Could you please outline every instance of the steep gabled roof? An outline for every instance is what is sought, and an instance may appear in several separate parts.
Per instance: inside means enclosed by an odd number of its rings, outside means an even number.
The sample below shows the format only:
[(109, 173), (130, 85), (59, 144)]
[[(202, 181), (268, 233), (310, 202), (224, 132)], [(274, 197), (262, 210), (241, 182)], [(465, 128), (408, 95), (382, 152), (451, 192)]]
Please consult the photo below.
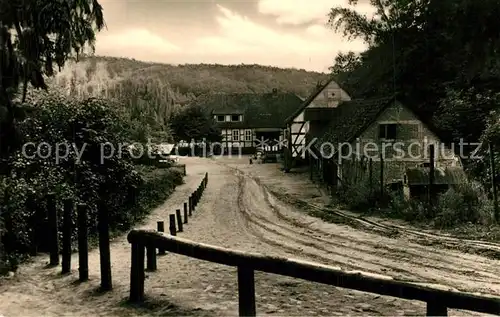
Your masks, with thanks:
[(280, 128), (285, 126), (285, 119), (297, 110), (302, 105), (302, 100), (296, 95), (292, 93), (287, 93), (276, 92), (272, 93), (248, 93), (226, 94), (212, 94), (201, 96), (195, 101), (195, 104), (204, 107), (213, 114), (243, 114), (243, 122), (232, 122), (218, 123), (221, 127), (225, 126), (233, 128), (246, 128)]
[(346, 101), (340, 103), (336, 110), (336, 114), (323, 135), (317, 141), (314, 146), (318, 149), (324, 143), (328, 142), (334, 145), (334, 147), (344, 142), (352, 142), (371, 124), (372, 124), (383, 111), (396, 100), (395, 97), (382, 97), (384, 98), (371, 99), (367, 100), (363, 99)]
[(288, 124), (294, 120), (303, 110), (308, 107), (320, 93), (333, 81), (334, 81), (334, 77), (332, 76), (323, 84), (318, 86), (316, 90), (307, 98), (303, 101), (300, 107), (293, 113), (288, 117), (286, 118), (285, 123)]
[[(318, 151), (322, 143), (330, 142), (337, 150), (339, 145), (345, 142), (351, 143), (358, 137), (373, 123), (374, 123), (384, 110), (396, 102), (399, 102), (396, 94), (392, 96), (370, 99), (356, 99), (348, 101), (344, 101), (340, 103), (336, 110), (336, 114), (333, 119), (328, 125), (323, 135), (315, 142), (314, 146)], [(426, 127), (430, 131), (436, 135), (440, 139), (442, 134), (430, 121), (426, 120), (409, 106), (402, 105), (412, 112)], [(331, 153), (324, 153), (327, 155)]]

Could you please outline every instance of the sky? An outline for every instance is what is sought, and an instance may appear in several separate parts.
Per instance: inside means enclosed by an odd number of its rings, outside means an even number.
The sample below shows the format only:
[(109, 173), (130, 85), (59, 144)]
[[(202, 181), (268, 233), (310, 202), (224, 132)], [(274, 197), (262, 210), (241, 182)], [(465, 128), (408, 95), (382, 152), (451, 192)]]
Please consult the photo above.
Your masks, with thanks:
[[(134, 58), (140, 60), (175, 64), (198, 63), (237, 64), (257, 64), (281, 67), (291, 67), (322, 72), (326, 72), (333, 63), (334, 58), (339, 51), (364, 51), (367, 45), (360, 41), (347, 41), (340, 33), (336, 33), (326, 25), (330, 8), (340, 5), (347, 6), (347, 0), (99, 0), (104, 10), (104, 16), (107, 27), (97, 35), (96, 46), (96, 54), (110, 56)], [(374, 10), (368, 5), (360, 2), (355, 9), (368, 15)]]

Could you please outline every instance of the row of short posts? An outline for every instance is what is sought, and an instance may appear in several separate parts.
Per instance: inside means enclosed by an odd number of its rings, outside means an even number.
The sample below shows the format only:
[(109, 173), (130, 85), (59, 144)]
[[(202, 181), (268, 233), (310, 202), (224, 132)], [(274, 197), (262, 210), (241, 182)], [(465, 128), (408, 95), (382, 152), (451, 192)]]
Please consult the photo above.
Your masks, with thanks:
[[(57, 266), (61, 264), (62, 269), (61, 274), (69, 274), (71, 270), (72, 246), (72, 235), (75, 224), (76, 226), (77, 232), (79, 275), (79, 281), (82, 282), (89, 280), (88, 251), (89, 253), (88, 240), (88, 206), (85, 204), (76, 204), (77, 219), (75, 223), (72, 217), (74, 212), (75, 204), (73, 199), (69, 198), (63, 200), (62, 239), (62, 251), (59, 247), (59, 223), (55, 193), (50, 193), (46, 196), (48, 225), (49, 249), (49, 266)], [(101, 274), (101, 290), (106, 291), (113, 289), (112, 288), (110, 249), (109, 232), (109, 224), (108, 213), (103, 203), (98, 207), (98, 227)], [(41, 215), (37, 209), (33, 197), (28, 197), (27, 208), (33, 209), (34, 217), (41, 218)], [(31, 255), (36, 256), (38, 252), (37, 247), (37, 235), (35, 231), (32, 237), (32, 250)]]
[[(181, 213), (181, 209), (177, 209), (174, 214), (169, 214), (169, 232), (171, 236), (176, 236), (178, 232), (183, 232), (185, 224), (188, 224), (188, 220), (193, 214), (203, 194), (204, 190), (208, 184), (208, 173), (205, 173), (205, 175), (198, 187), (188, 198), (188, 202), (184, 202), (183, 207), (183, 213)], [(157, 267), (156, 255), (166, 255), (165, 250), (159, 249), (157, 254), (155, 247), (146, 247), (146, 271), (155, 271)], [(165, 225), (164, 221), (157, 221), (157, 232), (165, 232)], [(131, 282), (133, 285), (134, 281)]]

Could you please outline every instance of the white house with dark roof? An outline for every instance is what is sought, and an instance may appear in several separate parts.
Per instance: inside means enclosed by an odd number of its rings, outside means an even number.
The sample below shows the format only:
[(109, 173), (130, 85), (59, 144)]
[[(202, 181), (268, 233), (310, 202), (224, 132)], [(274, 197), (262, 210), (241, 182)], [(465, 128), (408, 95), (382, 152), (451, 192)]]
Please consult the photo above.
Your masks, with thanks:
[(352, 100), (348, 93), (336, 83), (332, 77), (323, 84), (319, 84), (314, 92), (304, 100), (300, 108), (286, 119), (287, 131), (287, 152), (285, 163), (285, 171), (289, 171), (292, 167), (297, 159), (305, 159), (307, 155), (306, 146), (313, 138), (321, 135), (327, 124), (332, 118), (335, 108), (337, 108), (340, 102)]
[(285, 123), (286, 118), (290, 116), (300, 108), (303, 102), (296, 94), (289, 93), (274, 91), (267, 93), (244, 93), (222, 94), (211, 94), (202, 96), (197, 99), (196, 103), (209, 111), (222, 133), (222, 145), (226, 152), (240, 151), (243, 153), (255, 153), (257, 147), (263, 147), (272, 150), (280, 151), (283, 146)]

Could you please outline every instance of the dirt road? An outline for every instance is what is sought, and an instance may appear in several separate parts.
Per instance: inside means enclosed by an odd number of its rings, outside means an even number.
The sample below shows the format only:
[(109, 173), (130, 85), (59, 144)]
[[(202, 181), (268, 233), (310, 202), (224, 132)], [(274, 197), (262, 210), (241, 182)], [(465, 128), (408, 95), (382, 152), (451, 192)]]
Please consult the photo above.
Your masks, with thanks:
[[(417, 244), (403, 238), (395, 239), (354, 229), (343, 225), (326, 223), (318, 219), (307, 216), (286, 202), (276, 199), (266, 188), (284, 191), (299, 189), (301, 194), (320, 201), (325, 198), (314, 187), (293, 179), (294, 175), (281, 175), (278, 180), (272, 165), (248, 165), (246, 159), (212, 159), (186, 158), (188, 174), (185, 185), (180, 186), (167, 202), (153, 212), (142, 228), (154, 229), (158, 220), (167, 220), (169, 214), (179, 208), (199, 182), (205, 172), (209, 172), (209, 184), (198, 207), (181, 236), (196, 241), (242, 250), (304, 259), (342, 267), (387, 275), (403, 280), (438, 284), (466, 291), (490, 293), (500, 295), (500, 269), (497, 261), (474, 255)], [(237, 278), (235, 269), (174, 254), (168, 254), (158, 259), (158, 272), (147, 273), (146, 291), (149, 301), (144, 307), (132, 307), (124, 304), (128, 294), (130, 259), (130, 248), (124, 236), (115, 240), (111, 248), (114, 291), (104, 294), (94, 292), (99, 284), (99, 255), (97, 250), (90, 254), (90, 282), (78, 285), (73, 282), (77, 279), (77, 256), (73, 258), (73, 275), (59, 276), (60, 269), (43, 269), (48, 257), (38, 257), (31, 263), (23, 266), (15, 277), (0, 283), (0, 316), (78, 316), (197, 315), (218, 316), (237, 315)], [(353, 291), (262, 273), (256, 273), (257, 311), (259, 315), (323, 315), (425, 315), (425, 304)], [(452, 315), (480, 315), (467, 312), (451, 311)]]

